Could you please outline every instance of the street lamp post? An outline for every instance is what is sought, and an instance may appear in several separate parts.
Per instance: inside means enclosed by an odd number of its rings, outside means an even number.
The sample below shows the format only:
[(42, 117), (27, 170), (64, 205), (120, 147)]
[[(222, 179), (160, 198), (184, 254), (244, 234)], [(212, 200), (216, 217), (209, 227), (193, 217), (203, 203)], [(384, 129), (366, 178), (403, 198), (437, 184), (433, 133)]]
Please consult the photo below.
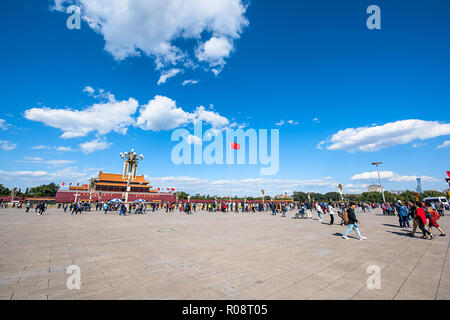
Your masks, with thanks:
[(383, 162), (374, 162), (371, 164), (376, 166), (379, 180), (379, 184), (383, 199), (383, 203), (385, 203), (386, 202), (385, 197), (384, 190), (381, 183), (381, 179), (379, 169), (379, 165), (383, 164), (381, 163)]
[(134, 149), (131, 149), (131, 152), (120, 153), (120, 157), (122, 158), (124, 162), (123, 175), (123, 179), (127, 181), (125, 203), (128, 203), (128, 197), (130, 190), (130, 186), (131, 182), (135, 180), (137, 171), (138, 162), (144, 158), (142, 154), (141, 155), (140, 153), (139, 158), (134, 150)]

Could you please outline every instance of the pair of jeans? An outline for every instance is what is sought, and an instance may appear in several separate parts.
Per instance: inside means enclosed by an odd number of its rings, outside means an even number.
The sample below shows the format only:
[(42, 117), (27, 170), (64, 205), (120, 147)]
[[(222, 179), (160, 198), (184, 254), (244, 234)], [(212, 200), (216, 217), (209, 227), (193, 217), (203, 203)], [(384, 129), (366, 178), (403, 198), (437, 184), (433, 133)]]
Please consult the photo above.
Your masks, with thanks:
[(423, 235), (423, 236), (427, 236), (431, 234), (428, 230), (426, 230), (422, 220), (419, 217), (418, 219), (419, 229), (422, 231)]
[(322, 214), (319, 210), (318, 212), (319, 220), (322, 220)]
[(400, 215), (400, 227), (410, 227), (409, 222), (408, 216), (406, 216)]
[(361, 234), (358, 227), (356, 223), (352, 224), (349, 224), (347, 229), (344, 235), (347, 237), (351, 230), (352, 231), (354, 229), (358, 236), (359, 237), (361, 237)]

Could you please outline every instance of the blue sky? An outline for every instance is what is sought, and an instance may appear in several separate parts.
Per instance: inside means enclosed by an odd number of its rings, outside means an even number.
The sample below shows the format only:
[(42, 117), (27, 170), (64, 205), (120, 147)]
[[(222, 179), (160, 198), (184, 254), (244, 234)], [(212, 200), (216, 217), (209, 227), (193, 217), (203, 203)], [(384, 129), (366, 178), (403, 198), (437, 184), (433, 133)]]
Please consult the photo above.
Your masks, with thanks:
[[(204, 0), (188, 1), (134, 0), (127, 9), (105, 0), (41, 1), (22, 0), (4, 4), (0, 13), (1, 43), (0, 57), (1, 73), (0, 152), (3, 160), (0, 170), (0, 183), (9, 186), (30, 186), (42, 183), (81, 182), (101, 170), (120, 173), (122, 165), (118, 154), (133, 148), (145, 156), (138, 173), (145, 174), (155, 187), (172, 187), (192, 193), (227, 195), (231, 187), (233, 195), (256, 195), (262, 188), (272, 195), (294, 191), (337, 191), (336, 184), (342, 183), (346, 192), (360, 192), (377, 181), (371, 161), (382, 161), (383, 181), (387, 190), (415, 189), (415, 177), (423, 177), (424, 188), (442, 190), (447, 187), (444, 178), (450, 160), (450, 59), (450, 26), (448, 1), (279, 1), (220, 0), (214, 3)], [(261, 176), (260, 165), (233, 165), (230, 183), (228, 165), (176, 165), (171, 162), (172, 131), (181, 127), (192, 131), (193, 118), (206, 120), (205, 128), (280, 129), (279, 172), (272, 176)], [(367, 7), (373, 3), (381, 7), (381, 30), (370, 30), (366, 27)], [(66, 8), (74, 3), (81, 8), (81, 29), (68, 30)]]

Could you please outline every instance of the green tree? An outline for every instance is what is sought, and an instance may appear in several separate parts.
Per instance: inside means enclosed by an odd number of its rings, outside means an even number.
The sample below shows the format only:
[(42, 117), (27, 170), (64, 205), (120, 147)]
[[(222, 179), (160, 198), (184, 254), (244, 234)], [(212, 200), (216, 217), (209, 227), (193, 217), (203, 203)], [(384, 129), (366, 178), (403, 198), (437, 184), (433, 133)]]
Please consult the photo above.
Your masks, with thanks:
[(324, 195), (324, 196), (327, 200), (328, 202), (331, 198), (331, 201), (340, 201), (341, 198), (339, 193), (337, 192), (329, 192)]
[(188, 199), (189, 196), (190, 195), (185, 192), (181, 191), (177, 191), (176, 193), (175, 191), (175, 194), (178, 198), (179, 199), (185, 200)]
[(47, 185), (43, 185), (32, 188), (29, 190), (30, 194), (34, 197), (52, 197), (56, 196), (56, 194), (60, 187), (54, 183), (51, 183)]
[(427, 190), (429, 191), (424, 191), (423, 194), (423, 198), (430, 197), (443, 197), (447, 196), (443, 193), (438, 191), (432, 190)]
[(308, 201), (308, 197), (306, 193), (302, 192), (294, 192), (293, 195), (294, 201), (304, 202)]
[(10, 189), (3, 186), (3, 184), (0, 184), (0, 195), (9, 195), (11, 194), (11, 190)]

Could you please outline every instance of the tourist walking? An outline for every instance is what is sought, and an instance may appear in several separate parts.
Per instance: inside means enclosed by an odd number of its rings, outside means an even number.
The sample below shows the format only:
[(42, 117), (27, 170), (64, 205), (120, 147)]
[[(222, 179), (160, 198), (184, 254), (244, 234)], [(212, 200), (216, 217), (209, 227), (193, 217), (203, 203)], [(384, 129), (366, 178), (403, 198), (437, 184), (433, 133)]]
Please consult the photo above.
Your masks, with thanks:
[(356, 207), (355, 203), (351, 203), (349, 208), (347, 209), (348, 223), (348, 228), (342, 238), (348, 240), (348, 234), (354, 229), (357, 234), (359, 238), (359, 240), (366, 240), (367, 238), (361, 235), (357, 224), (358, 222), (354, 208)]
[(126, 215), (127, 209), (125, 205), (125, 204), (122, 203), (120, 209), (119, 217), (121, 215), (127, 216)]
[(403, 203), (399, 201), (398, 204), (398, 211), (399, 217), (400, 227), (404, 228), (408, 227), (408, 228), (410, 227), (409, 223), (408, 212), (407, 212), (408, 210), (406, 206), (402, 204)]
[(412, 232), (410, 234), (413, 238), (417, 227), (421, 230), (423, 234), (422, 238), (425, 239), (429, 238), (432, 239), (433, 237), (432, 233), (425, 229), (425, 228), (427, 221), (426, 215), (421, 202), (416, 202), (416, 206), (411, 206), (411, 210), (414, 219)]
[(329, 202), (328, 206), (328, 210), (330, 215), (330, 225), (333, 225), (334, 221), (334, 215), (336, 212), (334, 207), (331, 202), (330, 204)]
[(446, 235), (441, 228), (437, 222), (438, 219), (439, 221), (440, 216), (438, 212), (433, 208), (432, 208), (431, 204), (427, 203), (426, 204), (426, 212), (430, 213), (429, 214), (429, 226), (428, 230), (431, 234), (431, 228), (433, 227), (437, 228), (440, 232), (440, 236), (446, 236)]
[(316, 203), (315, 207), (318, 213), (319, 219), (319, 221), (322, 221), (322, 217), (323, 211), (319, 203)]

